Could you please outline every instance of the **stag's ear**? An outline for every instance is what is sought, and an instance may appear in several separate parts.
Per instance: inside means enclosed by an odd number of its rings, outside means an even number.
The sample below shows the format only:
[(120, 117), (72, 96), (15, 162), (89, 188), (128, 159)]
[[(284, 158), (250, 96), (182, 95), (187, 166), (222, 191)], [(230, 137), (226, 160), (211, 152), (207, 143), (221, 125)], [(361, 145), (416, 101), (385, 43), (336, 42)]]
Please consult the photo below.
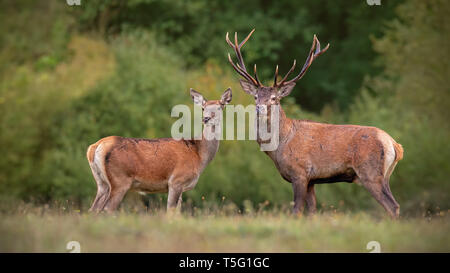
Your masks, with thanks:
[(226, 89), (222, 95), (220, 102), (223, 105), (225, 105), (230, 103), (232, 99), (232, 92), (231, 88)]
[(205, 105), (206, 101), (204, 97), (198, 92), (191, 88), (190, 90), (190, 94), (194, 103), (195, 104), (203, 107)]
[(246, 80), (240, 79), (240, 84), (244, 91), (249, 94), (254, 96), (255, 94), (256, 96), (257, 88), (257, 87), (251, 83)]
[(282, 98), (289, 95), (295, 86), (297, 84), (294, 82), (287, 84), (279, 88), (278, 95), (281, 99)]

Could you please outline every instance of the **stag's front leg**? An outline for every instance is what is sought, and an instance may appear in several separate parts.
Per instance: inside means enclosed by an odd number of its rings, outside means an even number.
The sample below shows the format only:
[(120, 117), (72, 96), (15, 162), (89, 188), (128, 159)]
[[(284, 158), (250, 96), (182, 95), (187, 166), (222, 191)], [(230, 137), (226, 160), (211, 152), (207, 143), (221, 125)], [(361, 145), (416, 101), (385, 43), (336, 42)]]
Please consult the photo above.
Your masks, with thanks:
[(308, 213), (311, 214), (315, 214), (316, 212), (316, 197), (315, 193), (314, 184), (310, 183), (309, 183), (307, 187), (306, 206), (307, 204)]
[(303, 213), (304, 207), (305, 202), (307, 194), (307, 186), (308, 182), (306, 178), (305, 177), (302, 177), (295, 179), (292, 183), (294, 194), (294, 203), (293, 214), (295, 215), (299, 215)]

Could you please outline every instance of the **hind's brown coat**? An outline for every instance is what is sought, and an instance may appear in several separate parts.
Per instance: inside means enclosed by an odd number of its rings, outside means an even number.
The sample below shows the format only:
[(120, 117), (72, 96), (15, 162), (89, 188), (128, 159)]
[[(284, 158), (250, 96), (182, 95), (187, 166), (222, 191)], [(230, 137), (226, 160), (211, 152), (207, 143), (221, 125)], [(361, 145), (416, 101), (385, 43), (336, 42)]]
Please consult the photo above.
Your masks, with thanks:
[(168, 209), (180, 206), (182, 193), (195, 187), (200, 175), (218, 151), (219, 143), (217, 139), (208, 140), (204, 136), (208, 126), (212, 126), (214, 131), (217, 117), (210, 110), (220, 110), (231, 101), (231, 89), (227, 89), (222, 96), (221, 100), (206, 101), (199, 93), (191, 89), (191, 95), (196, 103), (203, 107), (203, 112), (205, 128), (201, 140), (176, 140), (171, 138), (151, 139), (128, 138), (116, 136), (106, 137), (89, 146), (87, 150), (87, 158), (97, 185), (97, 194), (91, 207), (91, 211), (99, 211), (103, 210), (112, 211), (116, 209), (129, 189), (143, 193), (155, 193), (168, 192)]

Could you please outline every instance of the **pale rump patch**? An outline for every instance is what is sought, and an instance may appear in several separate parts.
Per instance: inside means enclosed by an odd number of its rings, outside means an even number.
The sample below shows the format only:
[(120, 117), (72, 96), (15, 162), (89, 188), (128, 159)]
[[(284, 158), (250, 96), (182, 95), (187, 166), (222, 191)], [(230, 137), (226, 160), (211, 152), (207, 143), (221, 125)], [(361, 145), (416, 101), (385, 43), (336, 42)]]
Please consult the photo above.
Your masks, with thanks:
[(95, 151), (94, 156), (94, 160), (93, 164), (100, 170), (99, 174), (101, 179), (105, 181), (106, 180), (107, 180), (104, 163), (104, 156), (103, 147), (103, 143), (100, 143)]
[[(100, 177), (100, 180), (104, 183), (97, 183), (102, 185), (98, 185), (103, 189), (103, 191), (105, 186), (107, 187), (108, 192), (110, 192), (111, 188), (111, 184), (109, 180), (106, 172), (105, 161), (105, 154), (103, 146), (103, 143), (100, 143), (96, 149), (94, 155), (94, 161), (93, 163), (98, 171), (97, 173), (98, 173)], [(107, 184), (105, 185), (102, 184), (105, 183)]]
[(385, 178), (388, 174), (389, 176), (389, 171), (391, 167), (394, 163), (396, 155), (393, 142), (391, 137), (382, 131), (379, 131), (377, 135), (379, 140), (382, 142), (383, 146), (384, 154), (383, 171), (383, 175)]

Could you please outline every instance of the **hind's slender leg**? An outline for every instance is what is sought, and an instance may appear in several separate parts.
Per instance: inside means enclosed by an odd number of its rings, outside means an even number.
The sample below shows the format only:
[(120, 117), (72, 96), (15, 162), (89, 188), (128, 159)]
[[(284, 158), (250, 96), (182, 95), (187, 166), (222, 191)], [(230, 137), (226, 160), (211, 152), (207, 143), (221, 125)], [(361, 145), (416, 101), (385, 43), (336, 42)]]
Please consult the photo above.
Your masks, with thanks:
[(102, 194), (101, 190), (98, 186), (97, 189), (97, 191), (94, 201), (93, 201), (91, 206), (89, 210), (89, 212), (90, 212), (94, 211), (96, 206), (97, 206), (98, 200)]
[(95, 198), (89, 210), (91, 212), (98, 212), (102, 210), (103, 209), (103, 205), (107, 198), (109, 193), (109, 185), (105, 182), (102, 180), (97, 168), (94, 164), (90, 163), (90, 165), (92, 173), (97, 185), (97, 193)]
[(182, 193), (181, 193), (177, 202), (176, 210), (177, 209), (179, 212), (181, 210), (182, 200)]
[(170, 210), (176, 209), (179, 202), (181, 205), (181, 201), (180, 201), (182, 193), (182, 190), (177, 187), (169, 187), (167, 204), (167, 208), (168, 212)]
[(315, 193), (314, 184), (310, 183), (307, 188), (306, 203), (308, 211), (311, 214), (315, 214), (316, 212), (316, 197)]
[(115, 211), (123, 199), (125, 195), (131, 187), (132, 181), (133, 180), (129, 178), (125, 178), (119, 179), (116, 178), (111, 180), (111, 191), (109, 195), (109, 197), (105, 204), (104, 209), (105, 210), (109, 212)]
[(104, 210), (106, 204), (109, 199), (110, 195), (109, 188), (108, 188), (104, 190), (101, 195), (97, 201), (97, 202), (93, 208), (94, 213), (95, 212), (99, 212), (103, 210)]
[(91, 212), (98, 212), (102, 210), (103, 208), (102, 204), (104, 204), (108, 195), (108, 189), (98, 187), (96, 197), (91, 206), (89, 210)]

